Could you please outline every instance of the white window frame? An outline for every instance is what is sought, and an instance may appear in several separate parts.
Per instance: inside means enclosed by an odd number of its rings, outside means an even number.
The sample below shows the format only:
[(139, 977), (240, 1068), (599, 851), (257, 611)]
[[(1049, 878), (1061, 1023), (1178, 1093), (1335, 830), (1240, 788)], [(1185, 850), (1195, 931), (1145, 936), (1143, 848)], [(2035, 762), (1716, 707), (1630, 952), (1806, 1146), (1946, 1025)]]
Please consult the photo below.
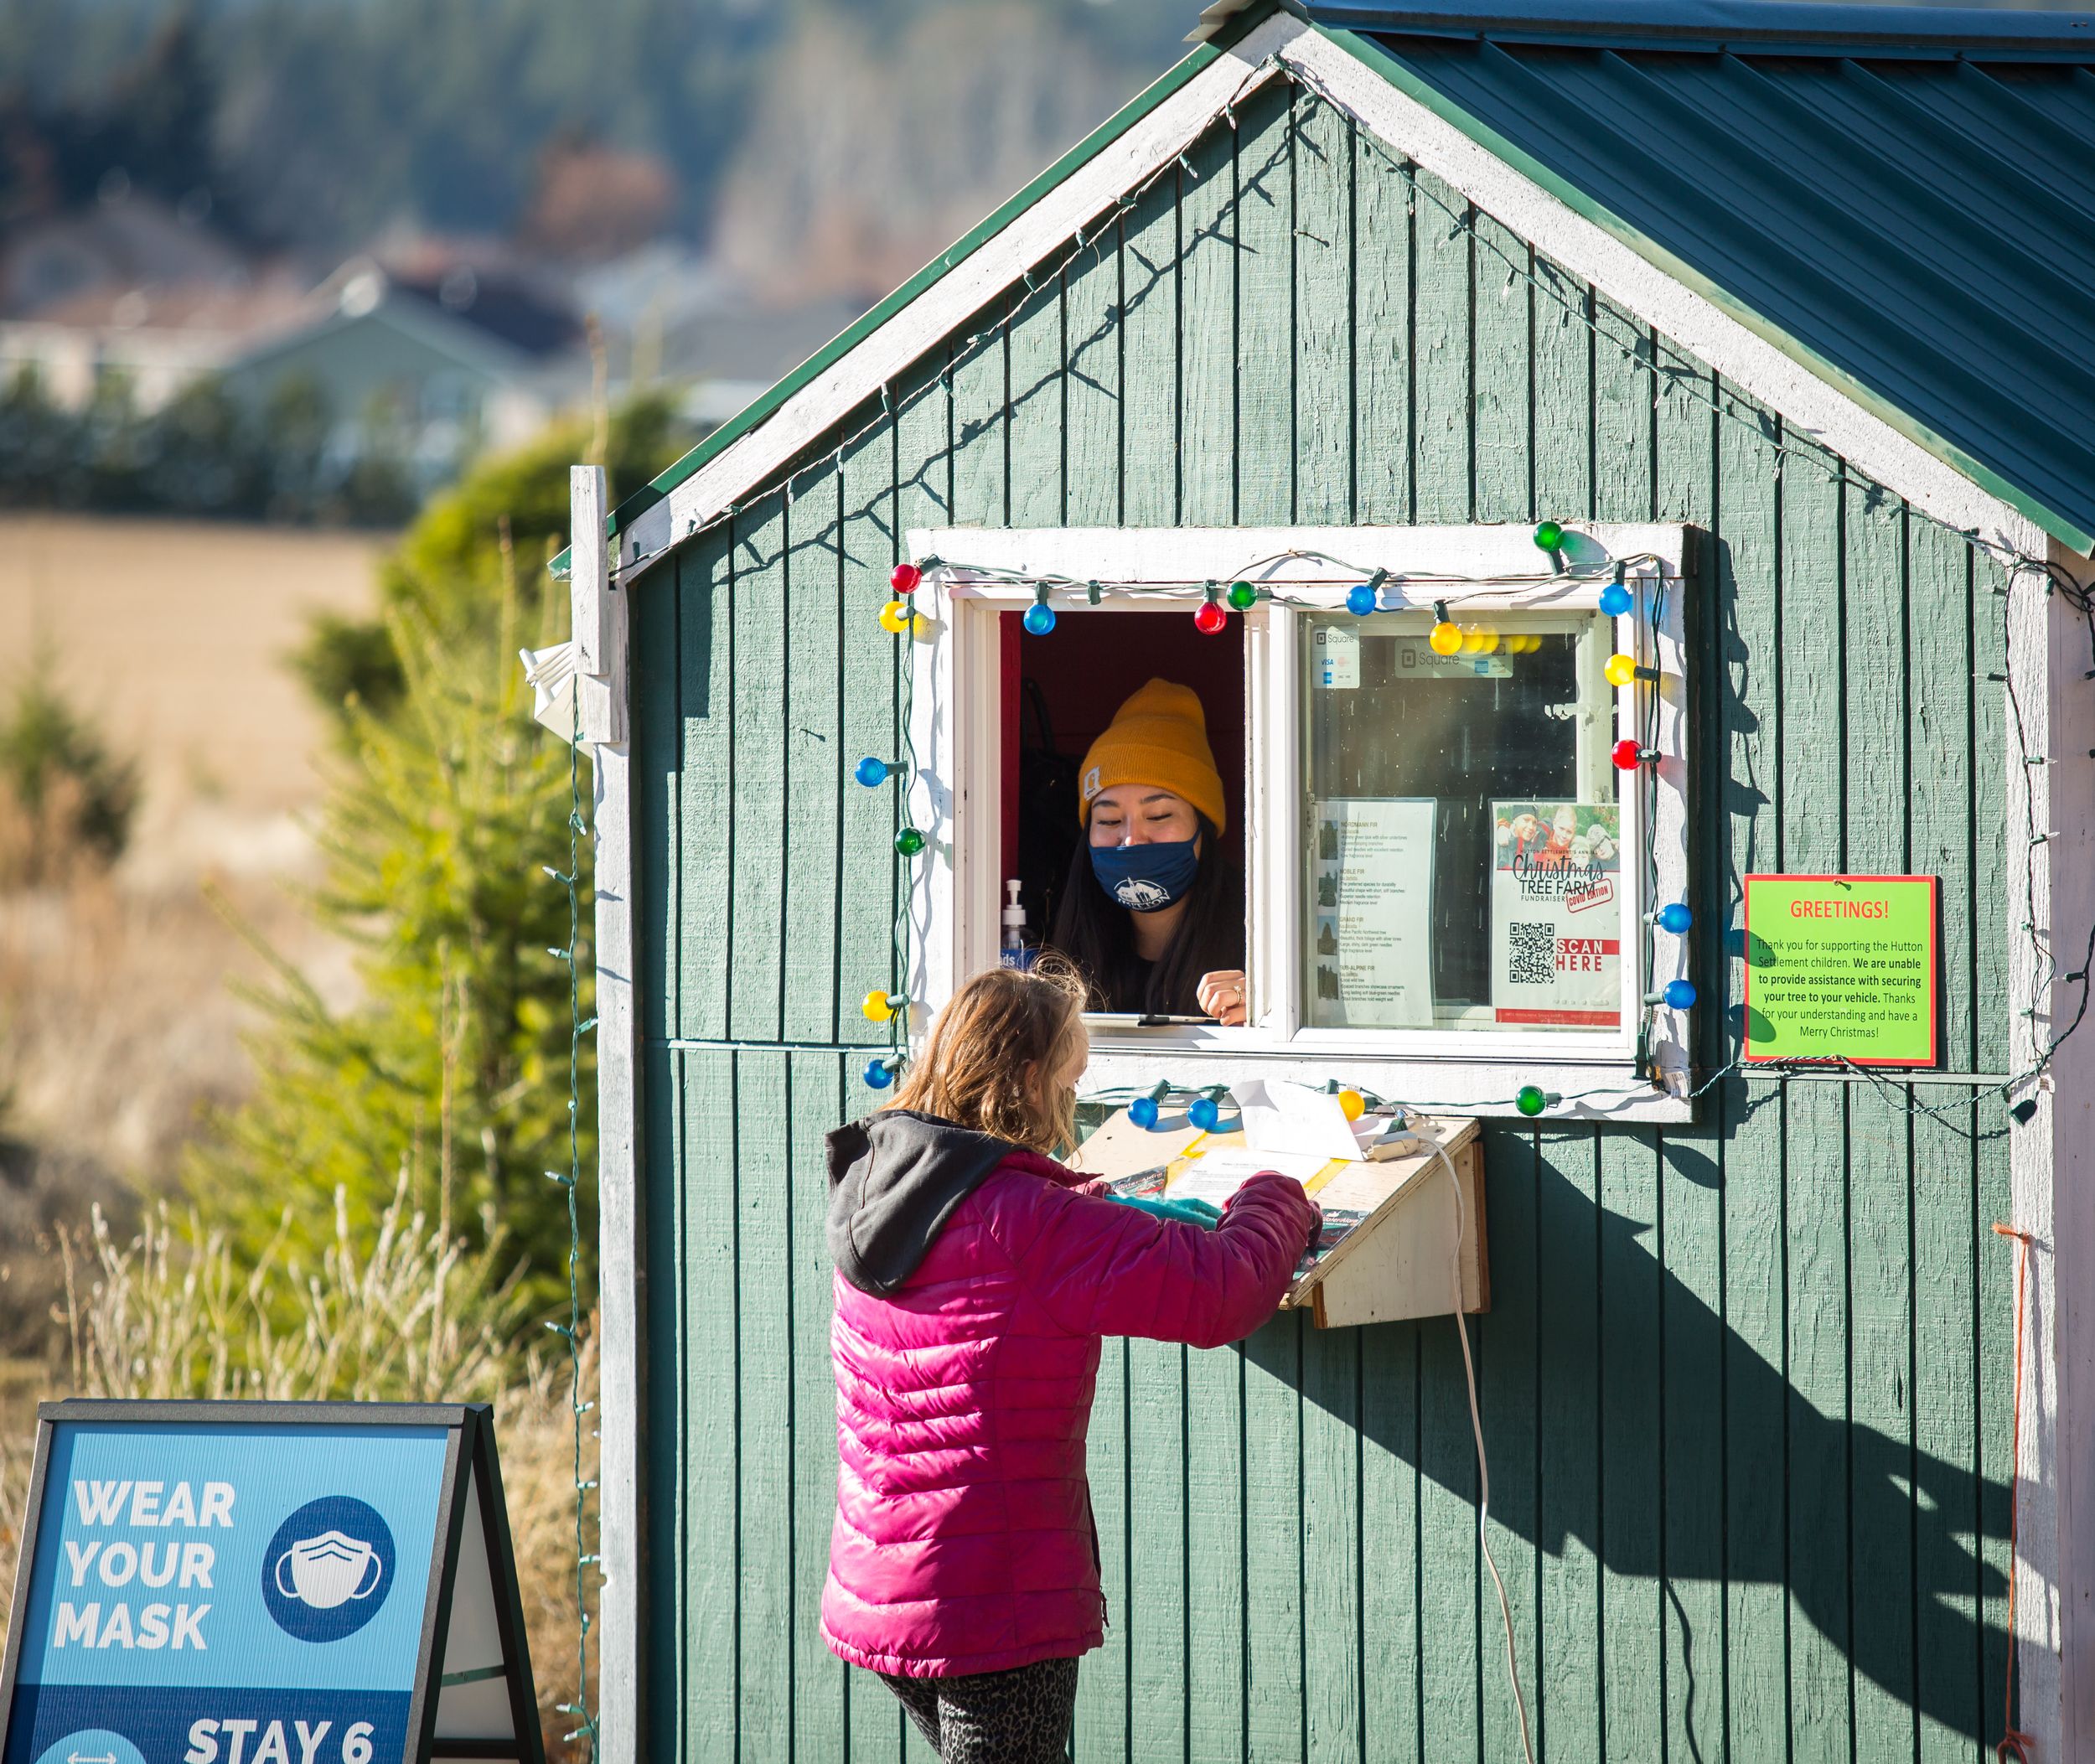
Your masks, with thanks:
[[(1084, 590), (1055, 592), (1050, 603), (1068, 618), (1198, 607), (1205, 582), (1273, 582), (1304, 608), (1265, 601), (1244, 616), (1247, 751), (1244, 801), (1250, 1022), (1242, 1028), (1097, 1027), (1086, 1089), (1218, 1084), (1267, 1077), (1357, 1084), (1384, 1096), (1466, 1112), (1513, 1115), (1513, 1095), (1530, 1083), (1562, 1097), (1549, 1114), (1636, 1121), (1681, 1121), (1689, 1117), (1689, 1015), (1662, 1006), (1653, 1011), (1648, 1046), (1658, 1084), (1637, 1073), (1634, 1054), (1645, 993), (1686, 974), (1687, 941), (1651, 925), (1652, 969), (1640, 972), (1646, 913), (1689, 895), (1688, 726), (1682, 658), (1688, 530), (1679, 525), (1567, 524), (1566, 556), (1577, 579), (1537, 582), (1548, 566), (1527, 526), (1249, 529), (942, 529), (911, 530), (908, 553), (929, 567), (915, 597), (925, 625), (911, 647), (909, 819), (929, 840), (912, 874), (910, 995), (934, 1011), (961, 977), (996, 963), (1000, 930), (1002, 689), (998, 613), (1030, 607), (1035, 590), (1002, 574), (1135, 585), (1092, 608)], [(1441, 601), (1459, 623), (1528, 613), (1592, 613), (1618, 566), (1637, 605), (1614, 623), (1617, 648), (1630, 650), (1664, 577), (1663, 616), (1637, 656), (1662, 677), (1615, 691), (1615, 730), (1596, 732), (1604, 745), (1635, 735), (1638, 693), (1657, 691), (1657, 763), (1621, 776), (1623, 830), (1623, 1027), (1618, 1032), (1308, 1028), (1301, 1019), (1303, 789), (1301, 636), (1306, 609), (1339, 609), (1365, 571), (1384, 570), (1380, 611), (1430, 611)], [(1647, 897), (1643, 841), (1648, 809), (1655, 813), (1656, 898)]]

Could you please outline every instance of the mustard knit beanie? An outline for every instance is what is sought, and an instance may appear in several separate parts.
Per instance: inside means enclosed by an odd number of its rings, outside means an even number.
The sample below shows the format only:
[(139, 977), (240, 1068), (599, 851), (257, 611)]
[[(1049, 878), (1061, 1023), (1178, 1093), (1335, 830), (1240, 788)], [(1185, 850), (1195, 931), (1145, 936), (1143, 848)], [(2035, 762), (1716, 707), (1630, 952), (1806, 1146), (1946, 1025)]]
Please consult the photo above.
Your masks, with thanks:
[(1226, 795), (1206, 734), (1204, 712), (1198, 696), (1188, 686), (1153, 678), (1122, 703), (1109, 728), (1094, 742), (1084, 759), (1080, 779), (1079, 823), (1087, 823), (1092, 802), (1103, 789), (1125, 784), (1146, 784), (1168, 790), (1192, 804), (1221, 832), (1227, 825)]

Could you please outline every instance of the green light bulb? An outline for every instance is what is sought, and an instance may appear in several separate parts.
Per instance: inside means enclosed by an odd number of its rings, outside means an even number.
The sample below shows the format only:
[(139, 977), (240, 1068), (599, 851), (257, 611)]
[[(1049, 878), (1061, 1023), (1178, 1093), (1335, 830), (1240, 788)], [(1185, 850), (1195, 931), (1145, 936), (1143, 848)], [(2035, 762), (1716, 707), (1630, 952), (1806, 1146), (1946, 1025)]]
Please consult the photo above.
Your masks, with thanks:
[(1554, 552), (1561, 548), (1565, 532), (1561, 524), (1553, 520), (1546, 520), (1537, 525), (1534, 535), (1535, 545), (1547, 551)]
[(926, 841), (922, 832), (913, 827), (905, 827), (897, 833), (894, 842), (895, 849), (899, 855), (906, 858), (917, 856), (925, 849)]
[(1256, 603), (1257, 590), (1248, 582), (1239, 581), (1232, 584), (1228, 592), (1227, 598), (1231, 608), (1240, 612), (1249, 610)]
[(1547, 1105), (1548, 1099), (1543, 1089), (1538, 1086), (1529, 1084), (1522, 1087), (1517, 1094), (1515, 1104), (1518, 1110), (1523, 1116), (1534, 1117), (1542, 1114)]

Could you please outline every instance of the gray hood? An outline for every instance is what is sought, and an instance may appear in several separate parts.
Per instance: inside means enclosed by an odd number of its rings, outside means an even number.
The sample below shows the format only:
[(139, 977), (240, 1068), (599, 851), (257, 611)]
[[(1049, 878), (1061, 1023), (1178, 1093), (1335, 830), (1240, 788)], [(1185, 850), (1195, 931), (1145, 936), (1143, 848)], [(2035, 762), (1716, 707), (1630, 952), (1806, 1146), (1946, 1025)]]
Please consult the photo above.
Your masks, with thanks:
[(854, 1287), (881, 1296), (893, 1292), (917, 1270), (954, 1210), (1018, 1146), (915, 1110), (888, 1110), (831, 1131), (825, 1138), (830, 1194), (826, 1230), (827, 1245), (838, 1270)]

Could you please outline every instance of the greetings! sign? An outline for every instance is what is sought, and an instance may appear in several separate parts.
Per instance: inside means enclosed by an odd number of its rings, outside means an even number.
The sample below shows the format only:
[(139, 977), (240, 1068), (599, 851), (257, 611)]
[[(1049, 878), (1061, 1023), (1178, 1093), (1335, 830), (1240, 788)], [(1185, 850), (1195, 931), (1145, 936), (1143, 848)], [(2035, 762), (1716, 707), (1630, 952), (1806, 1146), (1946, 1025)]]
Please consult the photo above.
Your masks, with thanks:
[(536, 1759), (541, 1741), (486, 1409), (364, 1404), (70, 1403), (44, 1405), (3, 1673), (4, 1764), (386, 1764), (427, 1757), (434, 1737), (510, 1742), (505, 1756)]
[(1491, 886), (1493, 1015), (1497, 1023), (1516, 1026), (1613, 1029), (1620, 1027), (1622, 907), (1619, 806), (1555, 800), (1494, 802), (1494, 851)]
[(1938, 882), (1933, 876), (1754, 874), (1745, 877), (1745, 1059), (1750, 1062), (1823, 1058), (1865, 1066), (1931, 1066), (1938, 1061)]

